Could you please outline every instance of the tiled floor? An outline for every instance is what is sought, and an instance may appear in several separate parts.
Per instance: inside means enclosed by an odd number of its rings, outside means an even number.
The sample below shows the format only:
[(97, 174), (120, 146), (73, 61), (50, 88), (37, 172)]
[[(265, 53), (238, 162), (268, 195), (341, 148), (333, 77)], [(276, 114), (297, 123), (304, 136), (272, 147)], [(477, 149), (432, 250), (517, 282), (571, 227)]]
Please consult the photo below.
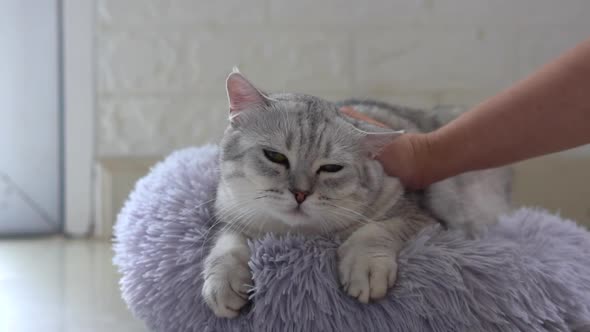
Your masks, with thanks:
[(143, 325), (132, 317), (119, 295), (116, 270), (111, 263), (112, 252), (109, 243), (84, 240), (67, 240), (59, 238), (7, 240), (0, 238), (0, 331), (13, 332), (79, 332), (88, 331), (129, 332), (146, 330)]

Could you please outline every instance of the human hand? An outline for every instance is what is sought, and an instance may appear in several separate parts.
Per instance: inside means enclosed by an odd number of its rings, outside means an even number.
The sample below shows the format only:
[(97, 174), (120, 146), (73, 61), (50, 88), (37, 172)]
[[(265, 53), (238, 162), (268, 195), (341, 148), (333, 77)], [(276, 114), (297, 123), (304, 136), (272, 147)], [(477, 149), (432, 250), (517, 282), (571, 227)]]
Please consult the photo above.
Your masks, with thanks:
[[(376, 158), (382, 165), (386, 173), (391, 176), (397, 177), (407, 187), (413, 189), (421, 189), (434, 182), (428, 171), (430, 151), (430, 138), (428, 134), (416, 133), (404, 133), (382, 149)], [(352, 107), (344, 107), (340, 110), (347, 115), (382, 127), (386, 126), (364, 114), (356, 112)]]

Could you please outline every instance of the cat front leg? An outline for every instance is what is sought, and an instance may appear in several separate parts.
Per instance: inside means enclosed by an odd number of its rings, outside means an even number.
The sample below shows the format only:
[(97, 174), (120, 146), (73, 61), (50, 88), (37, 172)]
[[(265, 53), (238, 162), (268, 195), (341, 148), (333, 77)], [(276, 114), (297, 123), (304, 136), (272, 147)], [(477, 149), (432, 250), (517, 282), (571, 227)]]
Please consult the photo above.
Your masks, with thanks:
[(202, 291), (202, 295), (205, 301), (208, 305), (218, 317), (232, 318), (238, 316), (240, 310), (248, 301), (248, 289), (252, 282), (251, 273), (248, 266), (248, 262), (250, 257), (250, 250), (247, 244), (247, 240), (245, 236), (241, 234), (231, 232), (227, 232), (220, 235), (211, 251), (205, 261), (203, 271), (204, 283)]
[(338, 249), (339, 267), (339, 278), (344, 290), (351, 296), (356, 298), (363, 303), (367, 303), (371, 300), (377, 300), (382, 298), (387, 294), (387, 290), (394, 285), (397, 273), (397, 255), (402, 246), (402, 240), (381, 224), (375, 222), (364, 225), (354, 232)]

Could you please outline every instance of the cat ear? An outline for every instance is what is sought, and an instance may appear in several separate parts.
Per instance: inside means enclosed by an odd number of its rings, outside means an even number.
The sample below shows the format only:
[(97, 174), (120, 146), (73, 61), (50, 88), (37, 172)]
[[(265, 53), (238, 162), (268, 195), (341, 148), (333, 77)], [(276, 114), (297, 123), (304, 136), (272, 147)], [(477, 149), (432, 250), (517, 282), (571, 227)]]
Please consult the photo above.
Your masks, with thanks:
[(377, 132), (373, 133), (369, 133), (363, 138), (363, 142), (364, 148), (368, 152), (371, 157), (375, 157), (381, 150), (395, 139), (405, 133), (402, 129), (401, 131)]
[(237, 68), (234, 68), (233, 72), (227, 77), (226, 86), (230, 110), (230, 119), (238, 115), (241, 111), (266, 105), (266, 98), (252, 83), (239, 72)]
[(363, 149), (369, 153), (373, 157), (377, 155), (386, 145), (390, 143), (396, 138), (404, 134), (405, 130), (394, 130), (378, 126), (364, 122), (356, 124), (355, 129), (362, 134)]

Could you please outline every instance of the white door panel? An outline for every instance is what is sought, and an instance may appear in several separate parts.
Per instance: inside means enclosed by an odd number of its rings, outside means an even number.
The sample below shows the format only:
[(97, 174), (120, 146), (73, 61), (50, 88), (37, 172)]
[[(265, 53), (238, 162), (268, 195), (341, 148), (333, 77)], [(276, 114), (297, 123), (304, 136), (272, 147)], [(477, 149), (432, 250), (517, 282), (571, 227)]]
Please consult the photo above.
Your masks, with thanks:
[(0, 0), (0, 234), (17, 234), (54, 232), (60, 230), (61, 183), (60, 178), (60, 136), (58, 40), (57, 0)]

